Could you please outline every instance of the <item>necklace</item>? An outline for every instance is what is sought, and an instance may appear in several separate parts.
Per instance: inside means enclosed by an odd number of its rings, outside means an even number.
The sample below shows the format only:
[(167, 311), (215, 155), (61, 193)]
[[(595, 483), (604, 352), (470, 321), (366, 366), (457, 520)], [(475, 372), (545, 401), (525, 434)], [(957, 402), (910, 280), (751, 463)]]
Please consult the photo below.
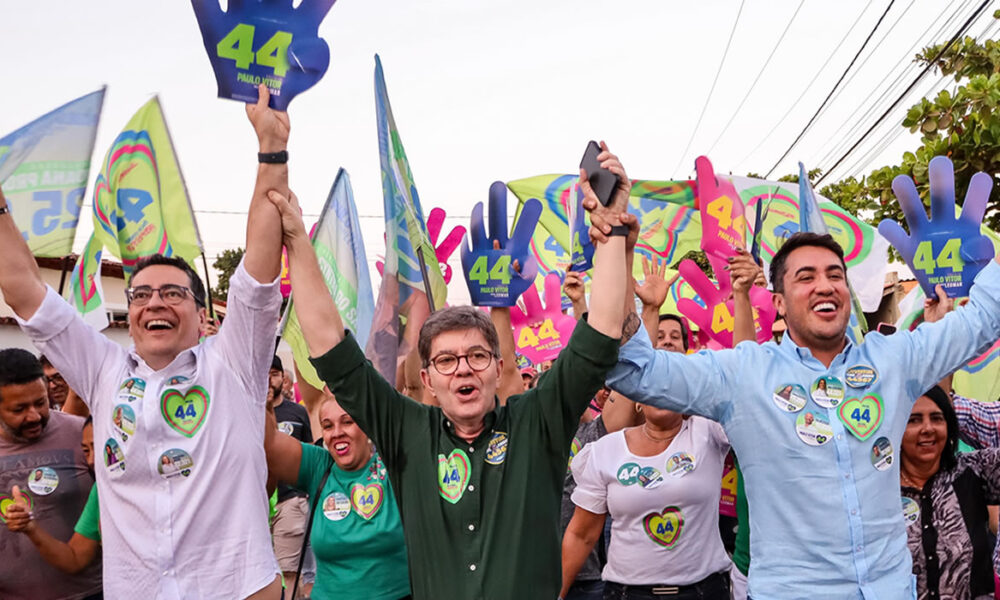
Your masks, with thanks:
[(641, 430), (645, 437), (654, 442), (660, 443), (665, 441), (669, 441), (673, 439), (678, 434), (679, 428), (671, 434), (665, 437), (660, 438), (653, 435), (649, 433), (648, 428), (648, 424), (644, 423)]
[(900, 474), (903, 484), (909, 487), (920, 490), (924, 489), (922, 485), (917, 485), (916, 482), (906, 475), (902, 468), (900, 470)]

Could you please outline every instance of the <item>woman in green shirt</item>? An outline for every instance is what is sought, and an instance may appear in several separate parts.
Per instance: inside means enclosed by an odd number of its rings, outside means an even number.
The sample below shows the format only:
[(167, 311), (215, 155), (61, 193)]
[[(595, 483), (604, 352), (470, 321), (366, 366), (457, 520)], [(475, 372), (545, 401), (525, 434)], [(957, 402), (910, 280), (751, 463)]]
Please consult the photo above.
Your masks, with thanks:
[[(347, 600), (397, 600), (409, 597), (410, 591), (406, 549), (398, 507), (385, 468), (364, 432), (327, 391), (320, 407), (320, 422), (325, 449), (301, 442), (277, 430), (272, 407), (268, 407), (268, 424), (265, 437), (265, 447), (270, 473), (278, 482), (293, 486), (310, 494), (310, 504), (316, 506), (312, 521), (310, 539), (317, 563), (317, 575), (311, 596), (317, 600), (332, 598)], [(315, 502), (313, 498), (325, 475), (326, 480)]]

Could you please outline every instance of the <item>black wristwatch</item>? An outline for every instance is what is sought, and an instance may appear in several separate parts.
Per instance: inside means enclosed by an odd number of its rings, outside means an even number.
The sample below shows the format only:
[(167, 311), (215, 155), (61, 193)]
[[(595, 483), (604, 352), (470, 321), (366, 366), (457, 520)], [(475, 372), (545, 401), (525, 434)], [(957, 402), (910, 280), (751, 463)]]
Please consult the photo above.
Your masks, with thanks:
[(607, 235), (608, 237), (619, 236), (626, 237), (629, 235), (630, 229), (627, 225), (616, 225), (611, 227), (611, 231)]
[(288, 153), (286, 150), (270, 153), (258, 152), (258, 162), (266, 164), (284, 164), (288, 162)]

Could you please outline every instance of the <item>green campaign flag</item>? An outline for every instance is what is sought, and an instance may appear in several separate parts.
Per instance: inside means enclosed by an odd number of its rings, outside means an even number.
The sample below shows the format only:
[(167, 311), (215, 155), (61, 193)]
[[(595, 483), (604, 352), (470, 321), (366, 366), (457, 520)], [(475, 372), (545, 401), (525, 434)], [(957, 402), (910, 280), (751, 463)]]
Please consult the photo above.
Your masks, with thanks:
[(86, 316), (100, 307), (100, 295), (95, 283), (100, 264), (99, 258), (101, 246), (121, 260), (127, 278), (139, 258), (155, 254), (180, 257), (193, 264), (196, 257), (202, 253), (202, 244), (186, 189), (158, 99), (154, 97), (135, 114), (112, 144), (104, 160), (93, 191), (94, 237), (88, 245), (88, 251), (75, 266), (70, 293), (73, 303)]

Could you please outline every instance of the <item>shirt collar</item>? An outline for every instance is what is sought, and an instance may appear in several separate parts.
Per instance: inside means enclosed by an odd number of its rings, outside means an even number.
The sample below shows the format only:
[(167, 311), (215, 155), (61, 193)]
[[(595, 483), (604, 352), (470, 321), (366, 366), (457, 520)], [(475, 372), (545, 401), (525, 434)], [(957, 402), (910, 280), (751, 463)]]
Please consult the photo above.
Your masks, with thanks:
[[(800, 346), (794, 341), (791, 335), (786, 332), (781, 341), (779, 347), (788, 353), (793, 354), (802, 362), (807, 363), (811, 361), (817, 364), (825, 370), (827, 368), (814, 357), (809, 348)], [(854, 346), (853, 341), (845, 334), (846, 345), (831, 363), (830, 368), (846, 361), (849, 354)]]
[[(489, 412), (484, 417), (484, 423), (483, 430), (477, 439), (486, 433), (492, 431), (497, 419), (497, 412), (499, 405), (499, 399), (495, 398), (495, 408)], [(445, 415), (443, 411), (440, 411), (440, 420), (443, 428), (448, 431), (451, 436), (458, 439), (462, 439), (463, 443), (467, 443), (455, 433), (454, 425)]]
[[(165, 367), (161, 371), (181, 372), (193, 370), (193, 367), (197, 364), (195, 351), (201, 344), (186, 349), (182, 351)], [(145, 376), (150, 375), (158, 371), (153, 370), (137, 352), (133, 344), (129, 349), (127, 354), (128, 366), (131, 372)]]

